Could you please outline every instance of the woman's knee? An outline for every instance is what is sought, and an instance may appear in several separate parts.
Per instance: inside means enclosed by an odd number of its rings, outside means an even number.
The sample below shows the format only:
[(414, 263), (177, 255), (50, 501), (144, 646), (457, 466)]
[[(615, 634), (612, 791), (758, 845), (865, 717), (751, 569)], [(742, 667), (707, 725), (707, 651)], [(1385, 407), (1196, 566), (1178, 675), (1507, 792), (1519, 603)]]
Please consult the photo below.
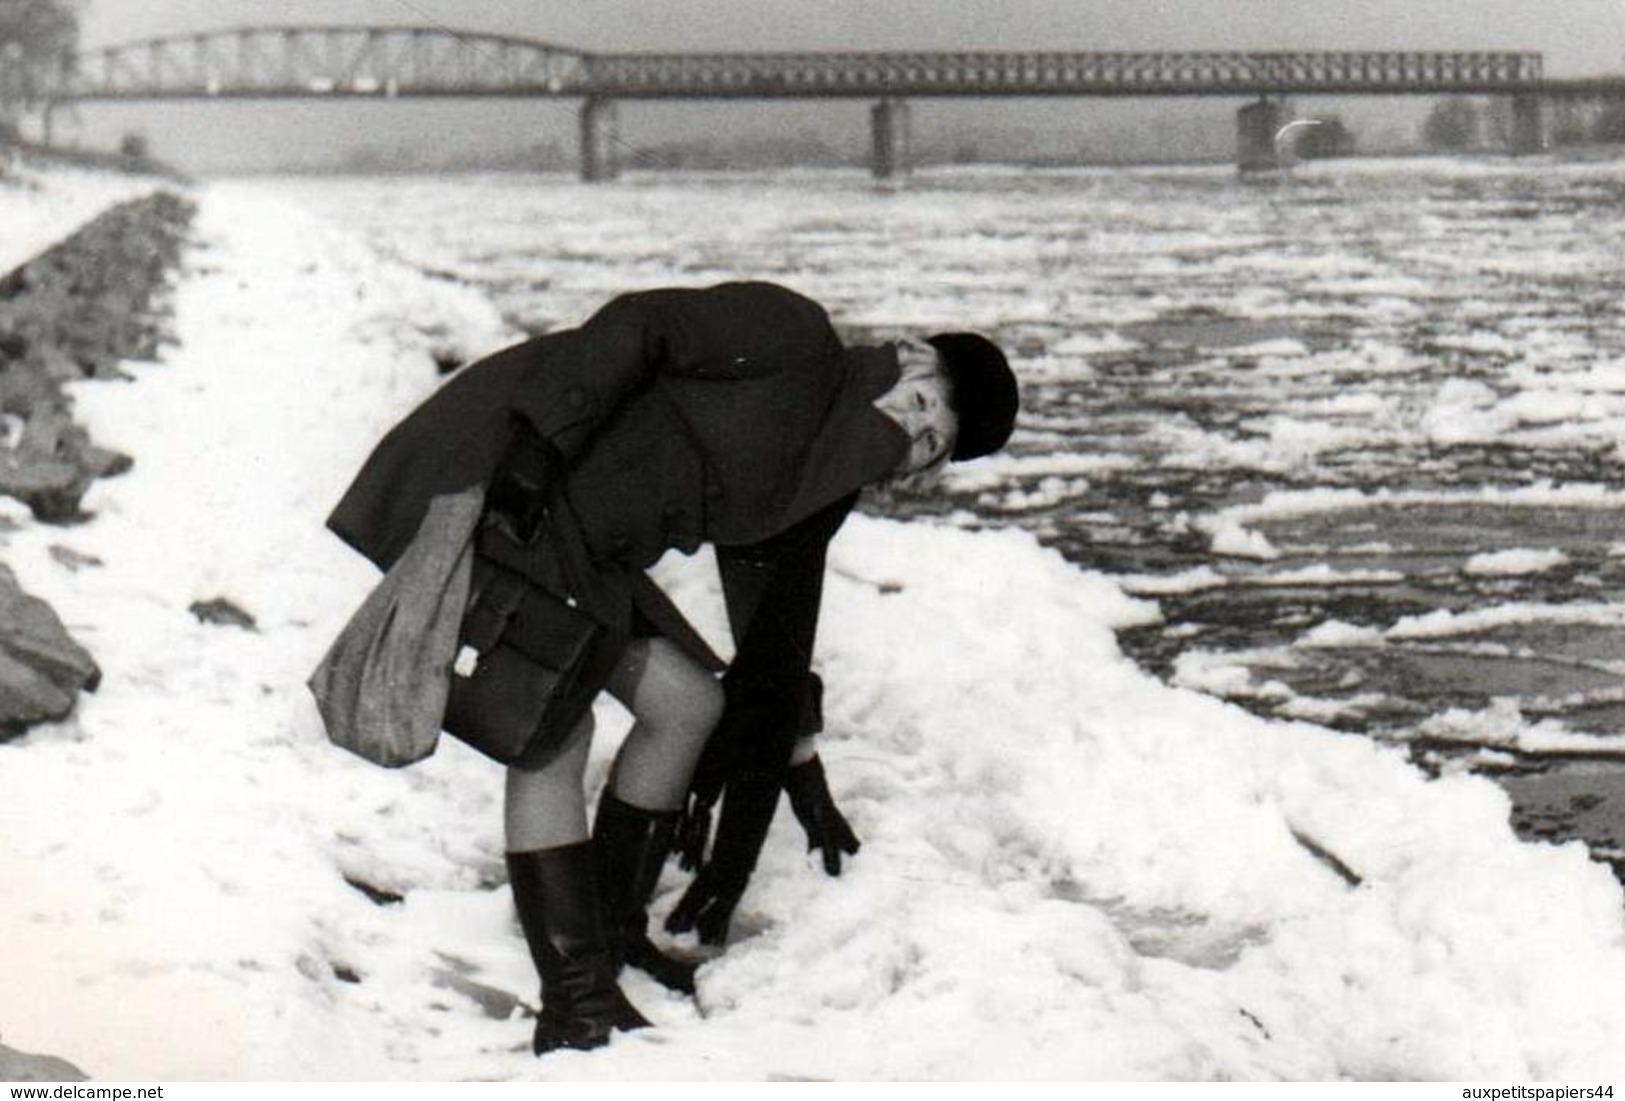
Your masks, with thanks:
[(715, 677), (707, 674), (696, 705), (698, 723), (703, 727), (704, 733), (708, 735), (720, 721), (726, 705), (726, 695), (722, 682)]
[(611, 688), (640, 722), (675, 737), (706, 737), (720, 718), (725, 704), (723, 689), (718, 679), (669, 639), (642, 639), (630, 650), (624, 673)]
[(666, 702), (666, 713), (682, 735), (702, 738), (709, 735), (721, 717), (725, 704), (725, 693), (719, 680), (674, 643), (664, 640), (656, 640), (664, 652), (662, 659), (664, 675), (669, 679), (671, 691)]

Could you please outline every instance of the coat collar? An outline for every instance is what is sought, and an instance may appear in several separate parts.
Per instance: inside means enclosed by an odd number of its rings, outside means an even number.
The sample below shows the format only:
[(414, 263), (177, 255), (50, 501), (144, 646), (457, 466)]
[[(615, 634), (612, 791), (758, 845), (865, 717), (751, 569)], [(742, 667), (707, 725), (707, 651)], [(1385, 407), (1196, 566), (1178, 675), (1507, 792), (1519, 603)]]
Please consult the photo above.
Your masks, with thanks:
[(844, 348), (839, 367), (844, 377), (824, 422), (809, 448), (801, 482), (781, 526), (786, 527), (853, 492), (889, 478), (907, 456), (910, 440), (901, 426), (874, 406), (875, 401), (895, 384), (901, 372), (895, 344)]

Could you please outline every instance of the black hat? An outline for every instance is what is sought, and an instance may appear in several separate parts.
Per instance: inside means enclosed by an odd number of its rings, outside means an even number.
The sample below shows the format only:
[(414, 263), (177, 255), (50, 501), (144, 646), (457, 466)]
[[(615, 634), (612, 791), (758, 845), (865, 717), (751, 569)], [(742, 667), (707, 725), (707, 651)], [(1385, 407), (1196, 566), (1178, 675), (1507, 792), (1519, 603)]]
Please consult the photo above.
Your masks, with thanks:
[(951, 387), (950, 403), (958, 418), (957, 437), (951, 456), (952, 461), (962, 461), (987, 455), (1001, 449), (1012, 434), (1019, 403), (1017, 382), (1004, 354), (994, 343), (979, 334), (967, 332), (933, 334), (926, 339), (938, 352)]

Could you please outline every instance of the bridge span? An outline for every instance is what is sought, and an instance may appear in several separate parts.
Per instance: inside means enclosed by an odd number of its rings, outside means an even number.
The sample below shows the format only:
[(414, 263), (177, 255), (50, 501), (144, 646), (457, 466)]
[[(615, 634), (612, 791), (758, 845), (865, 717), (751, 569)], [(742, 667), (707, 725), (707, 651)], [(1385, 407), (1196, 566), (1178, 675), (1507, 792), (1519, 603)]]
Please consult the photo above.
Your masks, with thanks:
[(908, 170), (910, 99), (935, 97), (1245, 97), (1237, 122), (1238, 161), (1244, 168), (1274, 165), (1283, 98), (1295, 95), (1506, 95), (1514, 104), (1513, 151), (1530, 152), (1542, 147), (1541, 99), (1573, 93), (1544, 78), (1539, 52), (1220, 52), (953, 52), (593, 53), (530, 38), (429, 27), (326, 25), (322, 26), (252, 26), (137, 41), (83, 53), (63, 65), (51, 100), (57, 104), (101, 101), (369, 97), (543, 97), (579, 99), (581, 174), (592, 181), (615, 175), (617, 104), (631, 100), (870, 98), (872, 167), (879, 178)]

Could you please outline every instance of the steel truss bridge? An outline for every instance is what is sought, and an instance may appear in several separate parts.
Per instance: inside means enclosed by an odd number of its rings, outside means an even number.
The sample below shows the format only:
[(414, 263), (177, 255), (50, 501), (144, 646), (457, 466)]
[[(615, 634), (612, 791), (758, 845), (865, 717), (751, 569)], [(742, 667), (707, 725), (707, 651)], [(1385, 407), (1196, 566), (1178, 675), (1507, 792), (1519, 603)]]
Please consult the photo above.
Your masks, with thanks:
[[(328, 26), (254, 26), (144, 40), (83, 53), (64, 64), (52, 95), (53, 102), (351, 97), (552, 97), (581, 99), (582, 173), (591, 179), (613, 174), (615, 103), (619, 100), (861, 98), (877, 100), (872, 116), (876, 173), (883, 176), (907, 167), (908, 99), (922, 97), (1160, 96), (1238, 96), (1274, 100), (1293, 95), (1508, 94), (1520, 108), (1522, 144), (1540, 147), (1539, 100), (1545, 97), (1619, 94), (1625, 81), (1556, 82), (1545, 79), (1539, 52), (1072, 52), (592, 53), (530, 38), (428, 27)], [(1238, 133), (1243, 163), (1272, 119), (1242, 113)]]
[(920, 96), (1177, 95), (1494, 93), (1526, 90), (1542, 82), (1540, 53), (1316, 52), (950, 52), (595, 54), (528, 38), (426, 27), (316, 26), (258, 26), (144, 40), (83, 53), (72, 67), (62, 94), (80, 100), (351, 95), (451, 96), (544, 95), (628, 98), (727, 98)]

